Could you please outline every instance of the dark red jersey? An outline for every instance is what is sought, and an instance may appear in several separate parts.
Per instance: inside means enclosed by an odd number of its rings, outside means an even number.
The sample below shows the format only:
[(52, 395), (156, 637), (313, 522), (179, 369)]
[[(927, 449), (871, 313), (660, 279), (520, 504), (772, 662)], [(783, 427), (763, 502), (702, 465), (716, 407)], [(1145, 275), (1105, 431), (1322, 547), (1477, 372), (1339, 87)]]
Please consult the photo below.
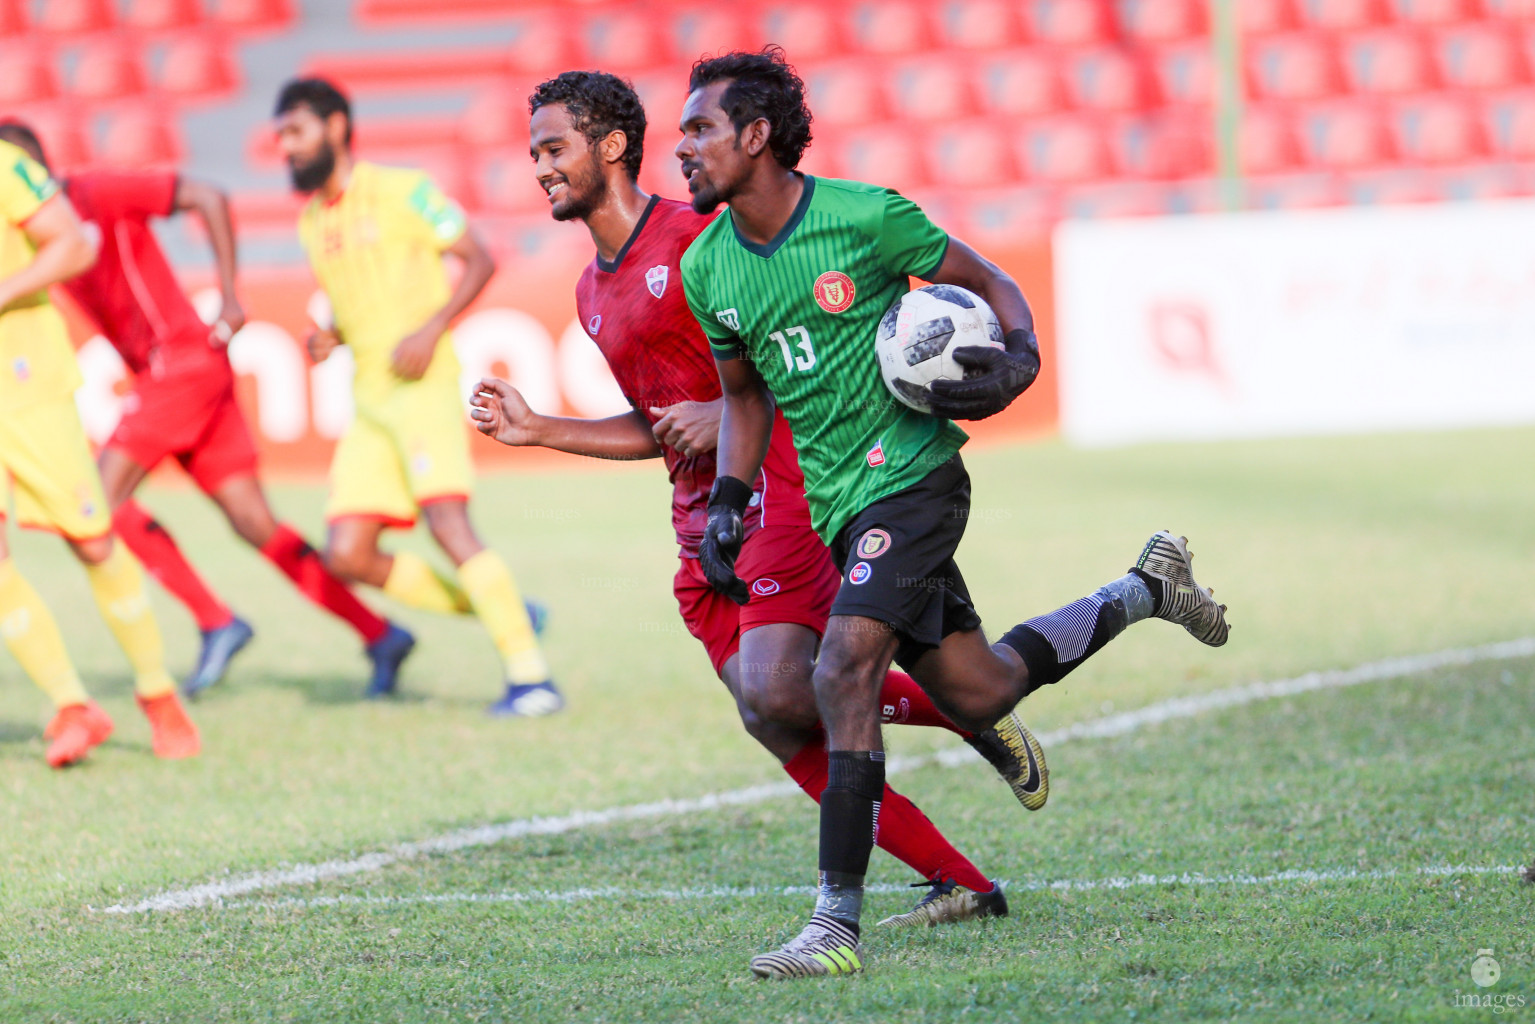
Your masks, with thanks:
[[(686, 401), (713, 401), (722, 394), (715, 362), (707, 340), (685, 302), (679, 268), (682, 255), (712, 217), (695, 213), (688, 204), (654, 196), (630, 238), (611, 263), (596, 256), (577, 283), (577, 312), (586, 330), (602, 352), (627, 400), (652, 424), (661, 417), (650, 410)], [(772, 439), (746, 520), (748, 532), (761, 525), (810, 527), (803, 480), (787, 422), (776, 414)], [(673, 485), (673, 525), (684, 556), (695, 557), (705, 524), (708, 494), (717, 471), (714, 452), (689, 457), (668, 446), (662, 451)]]
[(93, 268), (66, 283), (66, 290), (116, 348), (132, 372), (158, 377), (211, 368), (228, 368), (227, 354), (209, 344), (210, 333), (177, 282), (149, 225), (149, 219), (172, 214), (178, 177), (170, 172), (89, 171), (66, 179), (64, 190), (84, 221), (96, 224), (101, 234), (100, 254)]

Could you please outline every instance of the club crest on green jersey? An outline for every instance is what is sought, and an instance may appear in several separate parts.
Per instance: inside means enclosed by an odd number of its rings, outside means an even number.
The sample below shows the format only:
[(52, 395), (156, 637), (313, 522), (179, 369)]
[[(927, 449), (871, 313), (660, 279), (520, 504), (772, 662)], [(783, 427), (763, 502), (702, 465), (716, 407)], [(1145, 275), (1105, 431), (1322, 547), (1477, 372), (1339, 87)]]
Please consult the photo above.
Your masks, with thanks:
[(839, 271), (827, 271), (819, 276), (814, 283), (813, 291), (817, 304), (824, 310), (830, 313), (841, 313), (852, 305), (856, 289), (852, 279), (847, 275)]

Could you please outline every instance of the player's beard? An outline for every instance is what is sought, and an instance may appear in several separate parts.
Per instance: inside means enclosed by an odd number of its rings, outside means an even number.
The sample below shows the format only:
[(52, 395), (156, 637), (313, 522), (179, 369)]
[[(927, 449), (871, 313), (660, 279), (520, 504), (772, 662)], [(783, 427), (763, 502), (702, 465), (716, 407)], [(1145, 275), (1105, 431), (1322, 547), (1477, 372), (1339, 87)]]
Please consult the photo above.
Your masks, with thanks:
[(305, 163), (291, 158), (289, 163), (291, 180), (294, 190), (303, 193), (312, 193), (321, 188), (334, 172), (336, 159), (335, 151), (328, 141), (324, 141), (313, 158)]
[(601, 205), (607, 194), (607, 182), (593, 162), (575, 179), (567, 177), (563, 201), (552, 208), (552, 217), (558, 221), (584, 220)]

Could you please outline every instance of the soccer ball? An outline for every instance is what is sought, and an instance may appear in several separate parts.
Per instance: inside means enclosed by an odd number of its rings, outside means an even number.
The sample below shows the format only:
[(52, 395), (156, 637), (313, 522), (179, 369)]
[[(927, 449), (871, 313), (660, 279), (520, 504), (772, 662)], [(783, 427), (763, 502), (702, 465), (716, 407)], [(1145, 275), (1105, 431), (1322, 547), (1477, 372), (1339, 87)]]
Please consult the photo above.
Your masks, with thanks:
[(988, 304), (972, 292), (954, 285), (932, 284), (911, 291), (902, 296), (884, 314), (877, 333), (876, 348), (884, 381), (896, 398), (913, 409), (926, 413), (931, 412), (928, 385), (935, 380), (963, 380), (966, 371), (951, 358), (954, 348), (969, 346), (1004, 347), (1002, 327)]

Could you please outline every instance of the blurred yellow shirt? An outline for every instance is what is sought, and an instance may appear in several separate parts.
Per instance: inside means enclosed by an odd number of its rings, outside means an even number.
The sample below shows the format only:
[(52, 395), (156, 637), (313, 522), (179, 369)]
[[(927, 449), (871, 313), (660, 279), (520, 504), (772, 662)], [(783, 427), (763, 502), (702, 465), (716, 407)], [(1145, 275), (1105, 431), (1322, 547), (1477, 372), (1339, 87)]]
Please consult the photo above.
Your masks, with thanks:
[[(390, 365), (395, 347), (448, 301), (451, 291), (442, 256), (468, 229), (463, 208), (443, 194), (423, 171), (388, 167), (358, 161), (345, 191), (331, 203), (314, 196), (301, 212), (299, 234), (318, 282), (330, 300), (336, 329), (355, 359), (354, 393), (359, 411), (365, 412), (384, 403), (395, 390), (408, 384), (395, 375)], [(459, 366), (447, 332), (440, 339), (422, 383), (438, 383), (457, 389)]]
[[(82, 382), (64, 320), (52, 304), (45, 289), (17, 299), (0, 310), (0, 413), (71, 395)], [(0, 140), (0, 279), (8, 278), (27, 267), (36, 256), (36, 249), (22, 227), (60, 189), (56, 181), (20, 148)]]

